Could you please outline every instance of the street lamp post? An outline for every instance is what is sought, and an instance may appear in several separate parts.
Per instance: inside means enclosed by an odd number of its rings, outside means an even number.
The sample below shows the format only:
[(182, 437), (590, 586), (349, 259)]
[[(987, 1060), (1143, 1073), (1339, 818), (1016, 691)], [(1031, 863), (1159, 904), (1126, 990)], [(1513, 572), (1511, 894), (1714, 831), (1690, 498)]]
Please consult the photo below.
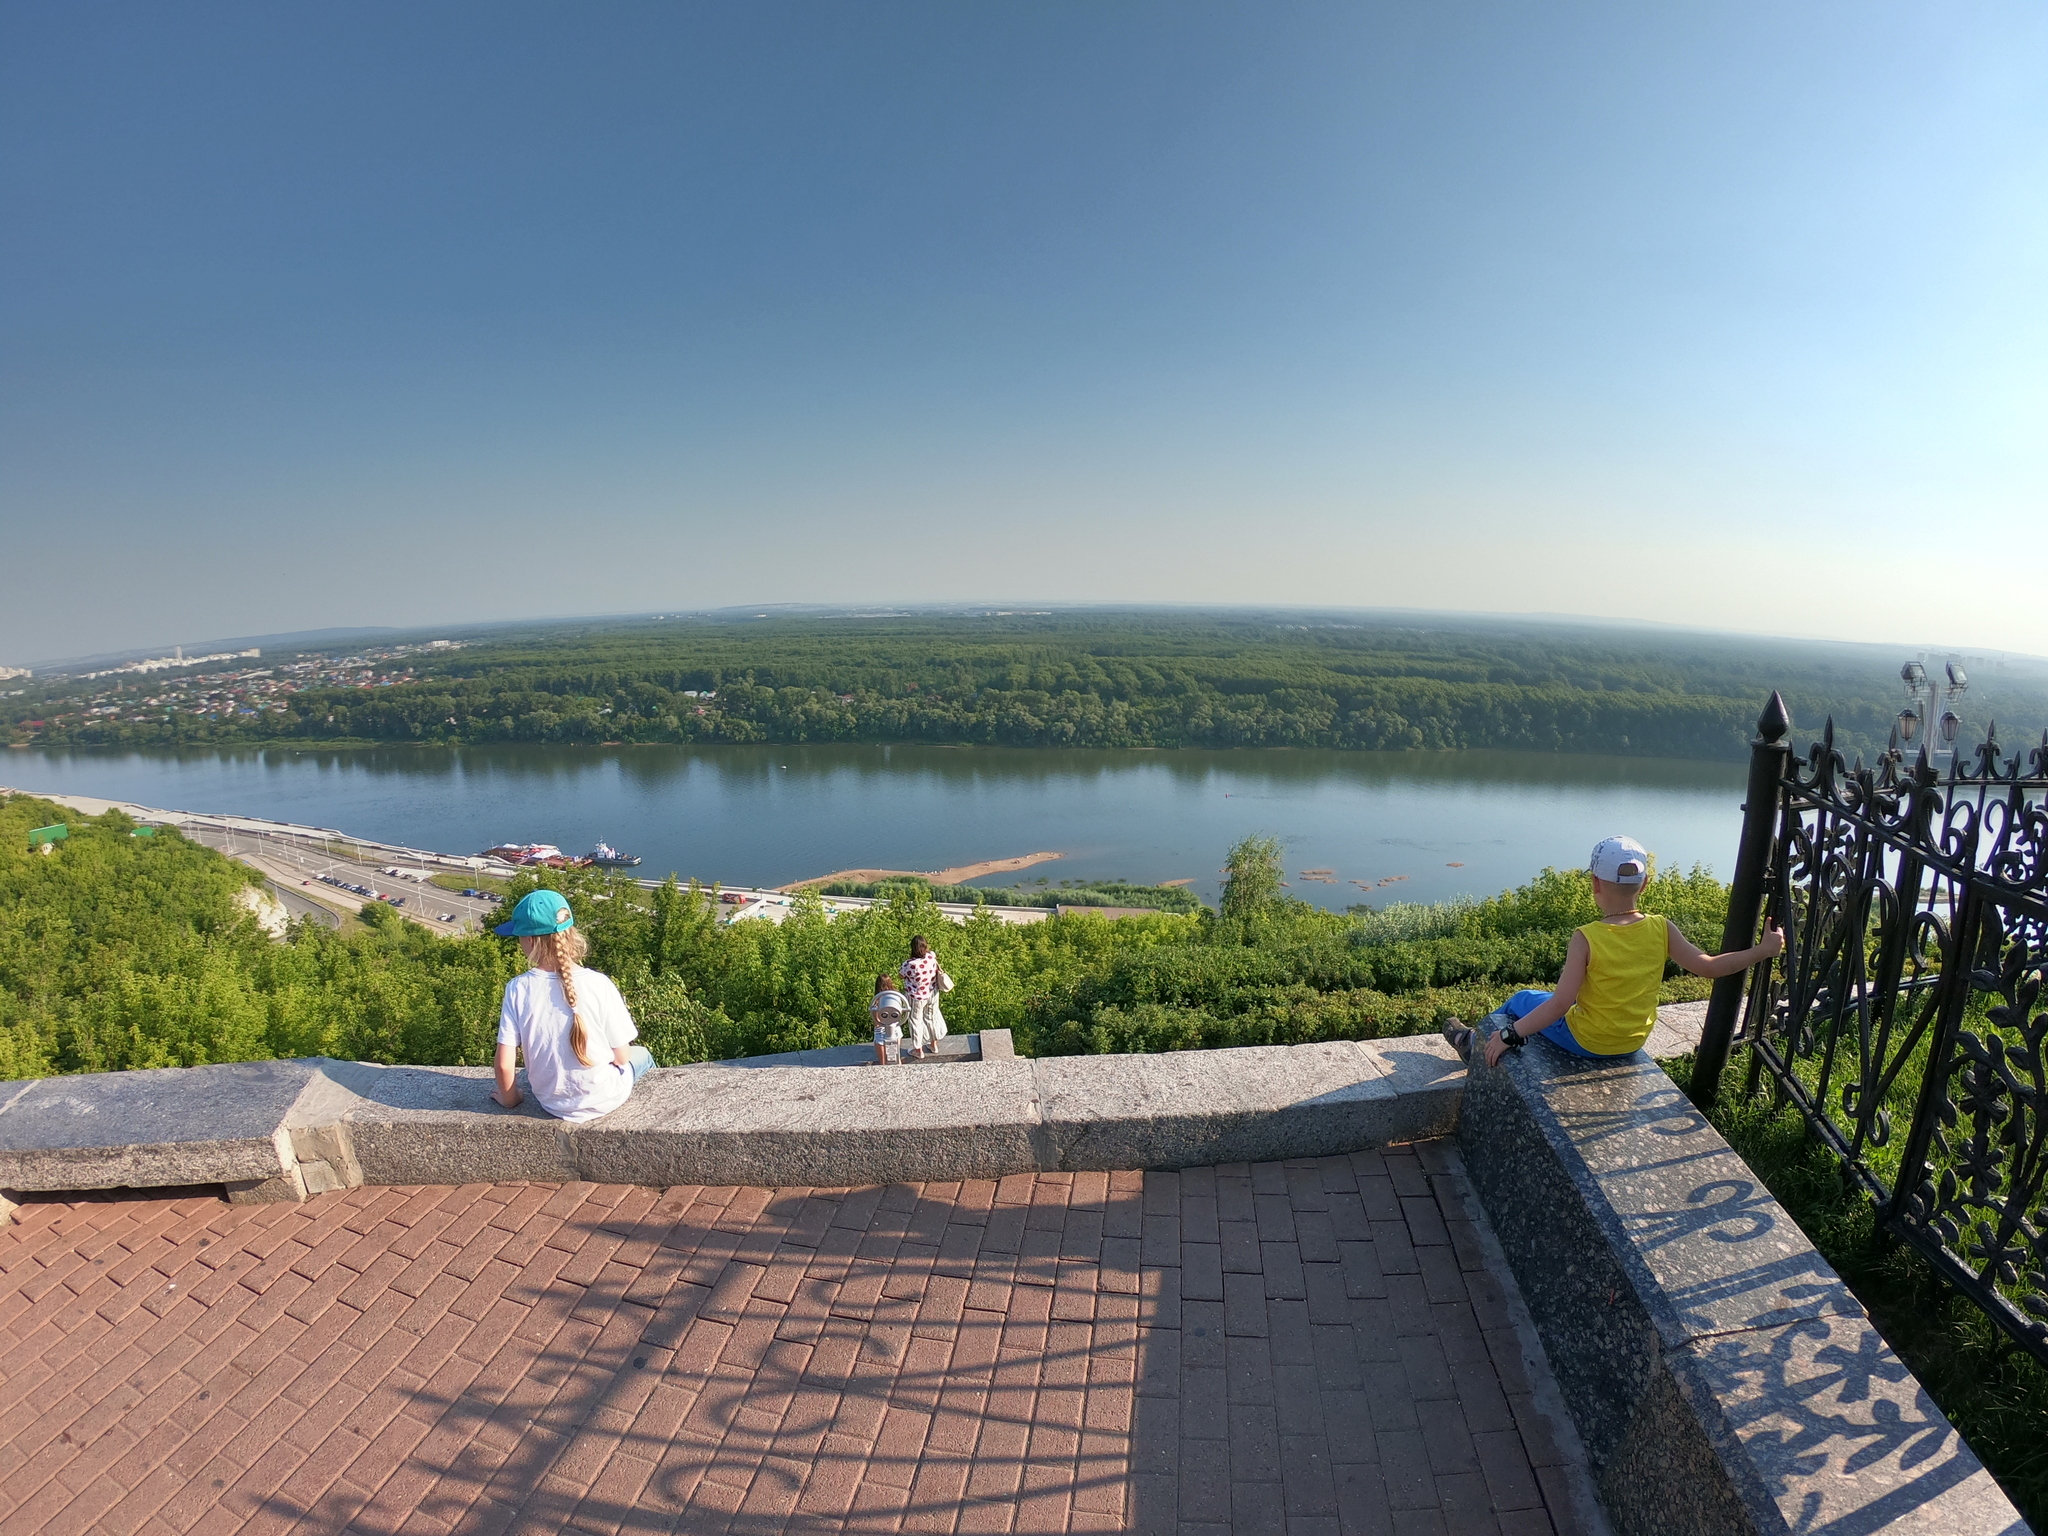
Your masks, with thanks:
[(1931, 766), (1943, 767), (1951, 760), (1962, 723), (1955, 707), (1969, 687), (1968, 675), (1958, 661), (1951, 660), (1945, 664), (1945, 683), (1931, 675), (1923, 660), (1905, 662), (1900, 671), (1908, 702), (1896, 718), (1896, 735), (1901, 746), (1910, 748), (1925, 729), (1924, 748)]

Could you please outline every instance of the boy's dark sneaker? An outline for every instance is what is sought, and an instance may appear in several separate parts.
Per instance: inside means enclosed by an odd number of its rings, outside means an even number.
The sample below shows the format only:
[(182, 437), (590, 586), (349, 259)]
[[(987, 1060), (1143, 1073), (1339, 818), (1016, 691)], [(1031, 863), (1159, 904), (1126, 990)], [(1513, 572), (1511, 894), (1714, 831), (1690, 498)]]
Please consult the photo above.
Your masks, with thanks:
[(1446, 1019), (1441, 1030), (1442, 1035), (1453, 1047), (1461, 1057), (1469, 1057), (1474, 1033), (1472, 1029), (1464, 1025), (1454, 1016)]

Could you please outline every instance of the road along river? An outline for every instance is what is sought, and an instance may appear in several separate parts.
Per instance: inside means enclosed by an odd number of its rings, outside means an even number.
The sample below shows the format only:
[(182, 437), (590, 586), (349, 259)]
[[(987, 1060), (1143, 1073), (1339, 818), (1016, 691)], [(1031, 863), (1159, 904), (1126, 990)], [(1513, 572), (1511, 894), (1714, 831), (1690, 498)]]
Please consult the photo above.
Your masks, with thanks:
[(1739, 830), (1742, 764), (1499, 752), (1141, 751), (854, 746), (701, 748), (464, 747), (176, 752), (10, 751), (0, 774), (13, 787), (309, 824), (393, 844), (465, 854), (508, 841), (547, 841), (580, 853), (600, 838), (644, 857), (635, 872), (767, 888), (845, 869), (938, 870), (1056, 850), (1059, 860), (982, 878), (977, 884), (1182, 880), (1213, 901), (1225, 851), (1248, 833), (1282, 840), (1293, 894), (1332, 908), (1489, 895), (1524, 881), (1546, 865), (1577, 866), (1600, 837), (1625, 831), (1647, 844), (1667, 868), (1702, 863), (1727, 878)]

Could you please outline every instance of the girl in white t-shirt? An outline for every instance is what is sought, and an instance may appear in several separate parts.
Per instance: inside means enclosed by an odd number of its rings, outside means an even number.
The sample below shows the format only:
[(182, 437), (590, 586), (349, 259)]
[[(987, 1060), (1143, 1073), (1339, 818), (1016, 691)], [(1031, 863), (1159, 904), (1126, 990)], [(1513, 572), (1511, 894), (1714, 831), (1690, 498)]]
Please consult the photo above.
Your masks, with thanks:
[(523, 1102), (515, 1077), (519, 1054), (525, 1055), (528, 1085), (543, 1108), (564, 1121), (588, 1121), (624, 1105), (636, 1081), (655, 1065), (649, 1051), (633, 1043), (638, 1034), (622, 996), (610, 978), (580, 965), (588, 944), (577, 928), (565, 897), (540, 889), (523, 898), (497, 933), (516, 937), (531, 968), (506, 985), (497, 1039), (495, 1100), (510, 1109)]

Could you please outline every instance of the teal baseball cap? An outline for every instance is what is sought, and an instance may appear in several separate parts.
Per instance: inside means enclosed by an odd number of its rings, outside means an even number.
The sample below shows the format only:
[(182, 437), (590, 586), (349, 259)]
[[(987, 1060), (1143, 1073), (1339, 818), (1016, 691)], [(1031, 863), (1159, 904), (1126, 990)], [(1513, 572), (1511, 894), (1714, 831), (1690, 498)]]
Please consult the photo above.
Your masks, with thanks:
[(517, 903), (509, 920), (495, 927), (494, 932), (502, 936), (538, 936), (556, 933), (574, 927), (573, 916), (566, 898), (551, 890), (541, 889), (529, 893)]

